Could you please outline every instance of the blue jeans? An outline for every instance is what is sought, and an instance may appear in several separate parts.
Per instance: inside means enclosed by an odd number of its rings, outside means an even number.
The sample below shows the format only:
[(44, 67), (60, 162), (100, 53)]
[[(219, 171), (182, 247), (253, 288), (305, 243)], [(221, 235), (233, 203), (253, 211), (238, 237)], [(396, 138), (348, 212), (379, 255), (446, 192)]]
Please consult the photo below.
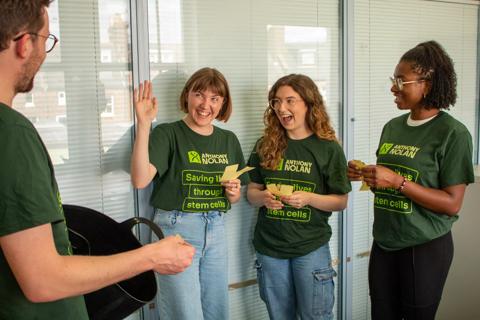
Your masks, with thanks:
[(310, 319), (317, 319), (328, 320), (333, 319), (334, 291), (333, 277), (337, 275), (331, 266), (331, 257), (328, 243), (308, 254), (297, 258), (279, 259), (257, 253), (256, 269), (261, 299), (265, 302), (271, 320), (293, 320), (299, 318), (303, 320)]
[(215, 211), (200, 213), (187, 213), (179, 211), (165, 211), (156, 209), (154, 222), (159, 225), (166, 236), (179, 234), (188, 242), (194, 246), (196, 250), (192, 265), (183, 272), (176, 275), (159, 275), (157, 278), (159, 286), (159, 292), (156, 297), (161, 320), (224, 320), (229, 318), (228, 309), (228, 281), (227, 258), (227, 246), (224, 223), (224, 213)]

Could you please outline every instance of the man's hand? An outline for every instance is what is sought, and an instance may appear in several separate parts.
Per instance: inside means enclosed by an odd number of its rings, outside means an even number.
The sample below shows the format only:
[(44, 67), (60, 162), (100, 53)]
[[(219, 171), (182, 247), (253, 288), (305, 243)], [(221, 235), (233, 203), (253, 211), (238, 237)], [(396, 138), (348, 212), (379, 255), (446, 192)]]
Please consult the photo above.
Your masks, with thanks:
[(155, 254), (153, 258), (154, 264), (153, 270), (161, 274), (175, 274), (183, 271), (191, 265), (193, 257), (195, 253), (195, 248), (185, 241), (178, 235), (176, 236), (169, 236), (157, 242), (152, 244), (155, 248)]

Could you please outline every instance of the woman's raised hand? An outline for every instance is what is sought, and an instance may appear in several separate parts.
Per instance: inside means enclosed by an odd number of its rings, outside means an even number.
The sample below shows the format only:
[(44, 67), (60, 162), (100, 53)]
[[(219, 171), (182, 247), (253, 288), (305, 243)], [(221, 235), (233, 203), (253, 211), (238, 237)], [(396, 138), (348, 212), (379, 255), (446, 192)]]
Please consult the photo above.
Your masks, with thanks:
[(158, 112), (158, 105), (156, 97), (153, 96), (152, 89), (152, 85), (150, 81), (146, 80), (142, 83), (140, 83), (139, 87), (134, 90), (134, 106), (137, 119), (139, 124), (143, 124), (150, 125), (155, 118)]

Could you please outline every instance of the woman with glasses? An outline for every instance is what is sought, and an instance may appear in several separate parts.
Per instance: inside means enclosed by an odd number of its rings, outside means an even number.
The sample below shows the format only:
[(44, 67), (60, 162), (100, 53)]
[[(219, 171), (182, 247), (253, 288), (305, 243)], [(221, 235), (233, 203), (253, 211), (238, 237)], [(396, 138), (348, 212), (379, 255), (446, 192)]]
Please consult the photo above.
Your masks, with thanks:
[(453, 244), (450, 230), (461, 207), (466, 186), (474, 180), (472, 161), (472, 137), (464, 125), (442, 110), (454, 105), (456, 100), (456, 75), (451, 58), (437, 42), (431, 41), (419, 44), (405, 53), (396, 66), (391, 89), (398, 109), (408, 112), (389, 121), (383, 129), (377, 151), (377, 164), (359, 168), (355, 161), (349, 161), (348, 175), (351, 180), (363, 179), (374, 191), (374, 208), (373, 241), (369, 269), (369, 282), (372, 310), (372, 319), (411, 319), (434, 320), (453, 256)]
[(347, 165), (345, 157), (336, 137), (317, 86), (309, 77), (299, 74), (293, 74), (280, 78), (269, 91), (269, 106), (264, 115), (265, 128), (264, 135), (256, 143), (249, 160), (249, 165), (255, 167), (250, 176), (251, 182), (248, 186), (247, 196), (250, 203), (260, 208), (253, 241), (257, 257), (256, 264), (260, 296), (267, 306), (270, 319), (333, 319), (334, 291), (333, 278), (336, 274), (332, 267), (329, 242), (332, 232), (328, 219), (333, 211), (340, 211), (346, 208), (348, 193), (351, 189), (346, 173)]
[(241, 183), (248, 183), (248, 176), (244, 175), (241, 179), (232, 179), (225, 182), (219, 181), (226, 166), (237, 164), (242, 168), (245, 163), (238, 139), (233, 133), (213, 125), (213, 120), (228, 121), (232, 111), (232, 101), (227, 81), (220, 72), (212, 68), (204, 68), (195, 72), (186, 83), (180, 95), (180, 108), (185, 114), (184, 118), (175, 122), (157, 125), (150, 134), (150, 127), (157, 114), (157, 100), (153, 97), (151, 82), (144, 82), (134, 94), (135, 108), (137, 119), (137, 133), (133, 151), (131, 167), (133, 185), (138, 188), (145, 188), (153, 179), (153, 189), (150, 202), (155, 209), (154, 221), (161, 227), (165, 235), (178, 235), (195, 247), (195, 255), (191, 266), (181, 274), (169, 276), (159, 276), (158, 306), (161, 319), (199, 320), (229, 319), (228, 302), (227, 245), (224, 222), (225, 213), (240, 199)]

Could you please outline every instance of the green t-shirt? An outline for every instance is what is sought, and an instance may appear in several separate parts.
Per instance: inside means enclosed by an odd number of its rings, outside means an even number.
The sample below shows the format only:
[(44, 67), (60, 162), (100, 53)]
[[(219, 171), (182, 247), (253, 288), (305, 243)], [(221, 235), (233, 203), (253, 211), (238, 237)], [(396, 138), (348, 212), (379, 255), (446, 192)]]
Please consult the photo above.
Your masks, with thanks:
[[(51, 222), (56, 249), (62, 255), (71, 255), (71, 250), (66, 225), (57, 184), (54, 176), (53, 167), (47, 152), (35, 128), (24, 116), (4, 104), (0, 104), (0, 144), (2, 152), (0, 159), (0, 237), (23, 230)], [(27, 300), (17, 282), (8, 264), (2, 251), (0, 249), (0, 319), (88, 319), (83, 296), (69, 298), (47, 303), (33, 303)]]
[[(412, 181), (428, 188), (440, 189), (450, 186), (461, 184), (468, 184), (474, 181), (472, 158), (472, 138), (466, 127), (447, 113), (442, 111), (433, 119), (426, 123), (419, 126), (407, 126), (408, 113), (393, 119), (384, 126), (377, 152), (377, 164), (385, 166), (404, 176), (407, 180)], [(386, 250), (396, 250), (421, 244), (446, 234), (458, 217), (435, 213), (417, 204), (396, 190), (390, 189), (375, 189), (373, 235), (376, 242)]]
[[(266, 170), (259, 165), (261, 161), (255, 147), (249, 159), (249, 165), (257, 168), (249, 172), (252, 182), (265, 185), (272, 183), (294, 186), (294, 191), (306, 191), (321, 194), (345, 194), (351, 191), (351, 186), (346, 174), (347, 170), (346, 160), (341, 146), (337, 142), (320, 139), (313, 135), (301, 140), (289, 140), (284, 156), (276, 170)], [(301, 256), (315, 250), (329, 241), (332, 232), (328, 220), (331, 213), (308, 206), (299, 209), (286, 205), (281, 210), (268, 209), (264, 206), (260, 208), (253, 241), (255, 249), (262, 254), (278, 258), (289, 258)]]
[[(245, 162), (238, 139), (232, 132), (215, 126), (212, 134), (208, 136), (200, 135), (189, 128), (182, 119), (172, 123), (158, 125), (151, 133), (149, 145), (149, 155), (150, 161), (156, 168), (158, 172), (154, 179), (154, 186), (150, 202), (153, 207), (169, 211), (176, 210), (187, 212), (198, 212), (219, 211), (226, 212), (231, 206), (220, 183), (220, 179), (226, 166), (239, 163), (239, 170), (245, 166)], [(248, 175), (244, 174), (240, 178), (243, 185), (248, 182)]]

